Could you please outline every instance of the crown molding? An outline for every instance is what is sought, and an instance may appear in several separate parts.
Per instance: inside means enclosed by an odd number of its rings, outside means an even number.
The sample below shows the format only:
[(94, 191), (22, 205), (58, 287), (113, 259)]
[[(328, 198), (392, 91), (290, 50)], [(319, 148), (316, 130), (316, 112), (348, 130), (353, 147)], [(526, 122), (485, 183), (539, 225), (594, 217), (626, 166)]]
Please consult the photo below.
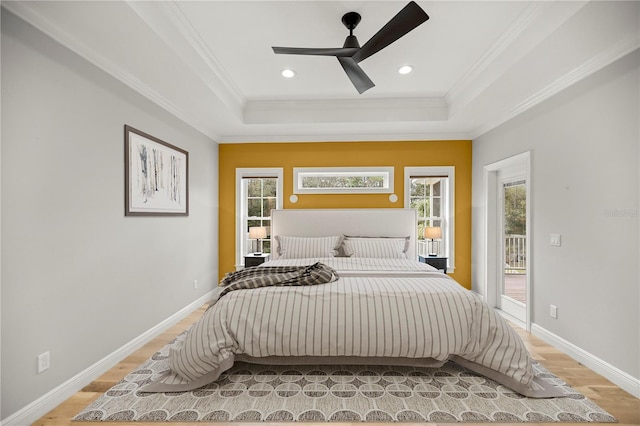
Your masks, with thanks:
[[(581, 0), (566, 3), (560, 11), (556, 2), (534, 2), (528, 5), (518, 17), (500, 37), (454, 86), (445, 94), (445, 98), (450, 107), (450, 113), (452, 117), (476, 99), (486, 90), (497, 81), (515, 64), (530, 52), (541, 40), (531, 37), (529, 30), (541, 26), (549, 27), (549, 32), (565, 22), (589, 2)], [(554, 19), (550, 20), (551, 15)]]
[(377, 99), (295, 100), (251, 101), (247, 103), (244, 113), (244, 124), (299, 123), (335, 123), (358, 122), (409, 122), (446, 121), (449, 115), (448, 106), (443, 98), (381, 98)]
[[(89, 23), (55, 8), (47, 7), (47, 2), (2, 2), (1, 6), (24, 20), (161, 108), (219, 143), (258, 141), (279, 142), (318, 141), (471, 139), (479, 136), (524, 112), (636, 49), (640, 44), (640, 38), (629, 24), (615, 32), (616, 19), (607, 20), (609, 29), (599, 28), (603, 36), (601, 44), (585, 46), (578, 59), (570, 55), (562, 62), (562, 52), (548, 49), (551, 53), (556, 52), (556, 62), (548, 56), (545, 75), (535, 75), (536, 66), (526, 67), (530, 63), (537, 64), (532, 50), (552, 46), (568, 37), (579, 37), (598, 17), (598, 2), (534, 2), (526, 7), (464, 76), (443, 97), (330, 99), (293, 99), (249, 100), (241, 92), (200, 33), (178, 1), (148, 2), (125, 0), (114, 9), (114, 17), (121, 16), (138, 26), (146, 41), (157, 37), (157, 46), (164, 59), (180, 62), (180, 74), (168, 74), (175, 78), (185, 79), (183, 92), (169, 80), (145, 80), (161, 70), (131, 62), (118, 62), (128, 57), (120, 54), (115, 40), (122, 43), (123, 38), (115, 37), (104, 51), (108, 37), (99, 38), (89, 30)], [(129, 47), (137, 47), (141, 41), (133, 38)], [(527, 85), (519, 84), (518, 78), (526, 79)], [(562, 28), (570, 19), (572, 28)], [(618, 11), (618, 21), (624, 12)], [(560, 61), (564, 66), (554, 68)]]
[(490, 80), (485, 81), (483, 85), (477, 85), (477, 81), (489, 66), (512, 45), (525, 29), (529, 27), (541, 13), (543, 7), (541, 3), (533, 3), (528, 6), (499, 38), (471, 68), (452, 87), (445, 95), (447, 102), (456, 110), (469, 103), (473, 99), (495, 80), (499, 78), (501, 73), (495, 73)]
[(476, 138), (517, 116), (573, 85), (577, 83), (621, 58), (640, 48), (640, 35), (635, 35), (622, 40), (599, 53), (572, 70), (536, 92), (522, 101), (516, 104), (510, 109), (499, 117), (494, 120), (489, 121), (477, 128), (471, 133), (473, 138)]
[(241, 119), (246, 99), (217, 58), (209, 48), (177, 3), (173, 1), (145, 2), (127, 0), (127, 4), (166, 45), (170, 47), (210, 90), (237, 118)]
[(280, 134), (268, 134), (240, 135), (224, 135), (218, 142), (218, 144), (253, 143), (291, 143), (314, 142), (384, 142), (417, 141), (452, 140), (472, 140), (470, 134), (466, 132), (435, 132), (413, 133), (404, 133), (396, 131), (390, 132), (362, 133), (350, 133), (346, 132), (330, 133), (322, 133), (312, 134), (306, 133), (294, 134), (289, 132)]
[(195, 123), (191, 116), (187, 114), (180, 108), (156, 91), (151, 88), (136, 77), (90, 47), (58, 25), (54, 23), (38, 10), (38, 2), (13, 2), (2, 2), (2, 6), (50, 37), (54, 40), (121, 82), (130, 88), (179, 119), (187, 123), (202, 133), (214, 139), (209, 129), (199, 123)]

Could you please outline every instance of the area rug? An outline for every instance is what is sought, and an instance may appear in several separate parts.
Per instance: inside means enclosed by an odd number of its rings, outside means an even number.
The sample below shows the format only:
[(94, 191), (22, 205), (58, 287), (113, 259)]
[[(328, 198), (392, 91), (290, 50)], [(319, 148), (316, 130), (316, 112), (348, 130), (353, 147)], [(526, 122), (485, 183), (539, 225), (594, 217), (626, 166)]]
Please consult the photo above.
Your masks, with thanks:
[(537, 376), (562, 388), (566, 396), (557, 398), (541, 399), (526, 398), (493, 381), (450, 362), (439, 368), (394, 367), (386, 366), (265, 366), (238, 362), (214, 383), (194, 391), (170, 393), (144, 393), (136, 391), (168, 369), (167, 357), (170, 346), (181, 339), (182, 335), (154, 355), (124, 379), (74, 417), (73, 421), (138, 421), (277, 422), (331, 421), (342, 422), (441, 422), (616, 422), (615, 418), (538, 364), (534, 365)]

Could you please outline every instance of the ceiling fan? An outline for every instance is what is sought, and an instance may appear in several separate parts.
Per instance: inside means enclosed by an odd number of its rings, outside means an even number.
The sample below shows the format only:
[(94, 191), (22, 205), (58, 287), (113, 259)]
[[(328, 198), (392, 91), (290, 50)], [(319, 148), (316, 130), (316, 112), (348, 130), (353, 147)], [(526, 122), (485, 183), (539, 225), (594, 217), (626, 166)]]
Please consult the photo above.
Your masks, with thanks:
[(281, 54), (335, 56), (358, 91), (361, 94), (375, 85), (358, 64), (360, 62), (391, 44), (430, 18), (423, 9), (412, 0), (361, 47), (353, 31), (361, 21), (361, 15), (356, 12), (348, 12), (342, 18), (342, 22), (350, 33), (347, 37), (342, 48), (306, 48), (284, 47), (272, 47), (274, 53)]

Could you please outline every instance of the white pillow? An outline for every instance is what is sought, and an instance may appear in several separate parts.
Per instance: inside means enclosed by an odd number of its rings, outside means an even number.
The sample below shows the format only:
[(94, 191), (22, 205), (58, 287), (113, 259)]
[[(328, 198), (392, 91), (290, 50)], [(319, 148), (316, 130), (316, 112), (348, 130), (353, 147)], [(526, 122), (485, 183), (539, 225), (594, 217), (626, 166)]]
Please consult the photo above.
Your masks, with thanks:
[(344, 241), (345, 251), (348, 256), (363, 258), (384, 258), (407, 259), (406, 253), (408, 248), (410, 237), (394, 238), (388, 238), (382, 237), (378, 238), (372, 237), (346, 237)]
[(285, 259), (314, 258), (334, 257), (336, 247), (342, 236), (316, 237), (299, 237), (275, 236), (278, 242), (278, 253), (280, 258)]

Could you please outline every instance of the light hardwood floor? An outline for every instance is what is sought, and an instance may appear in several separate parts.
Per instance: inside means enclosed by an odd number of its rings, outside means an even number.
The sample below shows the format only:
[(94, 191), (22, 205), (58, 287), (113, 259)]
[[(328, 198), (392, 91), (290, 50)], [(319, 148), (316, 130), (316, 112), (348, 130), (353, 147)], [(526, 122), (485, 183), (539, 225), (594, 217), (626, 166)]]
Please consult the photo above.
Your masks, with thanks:
[[(618, 419), (618, 426), (629, 425), (640, 425), (640, 401), (607, 380), (525, 331), (515, 327), (535, 359), (539, 360), (546, 368), (563, 379), (575, 389), (581, 392), (605, 410)], [(203, 306), (173, 327), (118, 364), (113, 368), (33, 424), (35, 426), (91, 426), (104, 425), (123, 426), (127, 424), (138, 426), (157, 426), (169, 423), (137, 422), (133, 423), (119, 422), (71, 422), (72, 418), (85, 407), (151, 356), (199, 318), (207, 307)], [(197, 425), (242, 426), (238, 423), (203, 423)], [(357, 423), (362, 426), (381, 426), (380, 423)], [(192, 426), (197, 423), (170, 423), (171, 425)], [(304, 426), (312, 426), (306, 422)]]

